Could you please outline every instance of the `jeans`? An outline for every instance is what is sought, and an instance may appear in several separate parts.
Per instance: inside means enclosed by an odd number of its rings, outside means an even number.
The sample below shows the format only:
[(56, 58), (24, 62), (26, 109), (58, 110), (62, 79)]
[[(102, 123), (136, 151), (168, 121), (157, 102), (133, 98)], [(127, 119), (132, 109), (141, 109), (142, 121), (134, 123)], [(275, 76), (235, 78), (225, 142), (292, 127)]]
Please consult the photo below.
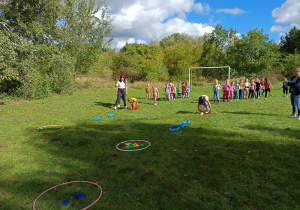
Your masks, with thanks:
[(239, 90), (234, 90), (234, 99), (239, 99)]
[(225, 100), (225, 95), (228, 103), (229, 100), (229, 92), (231, 91), (224, 91), (223, 94), (223, 103)]
[(249, 96), (248, 98), (252, 98), (255, 99), (256, 95), (255, 96), (255, 91), (250, 89)]
[(119, 102), (120, 102), (122, 96), (122, 100), (124, 101), (124, 106), (126, 106), (126, 92), (125, 88), (123, 89), (118, 88), (117, 100), (116, 101), (115, 105), (116, 107)]
[(189, 91), (186, 92), (186, 97), (189, 98)]
[(256, 93), (258, 99), (260, 96), (260, 90), (256, 90)]
[[(295, 103), (296, 107), (294, 108), (298, 108), (298, 117), (300, 117), (300, 95), (295, 95)], [(295, 113), (296, 115), (296, 112)]]
[(214, 102), (215, 104), (217, 100), (219, 104), (220, 103), (219, 92), (219, 91), (215, 89), (214, 92)]
[(261, 95), (264, 95), (265, 89), (263, 88), (261, 89), (262, 91)]
[(240, 91), (239, 89), (239, 98), (242, 99), (243, 99), (244, 92), (242, 88)]
[[(295, 92), (291, 92), (290, 98), (292, 107), (292, 115), (296, 115), (296, 111), (297, 107), (296, 100)], [(299, 116), (299, 112), (298, 110), (298, 114)]]

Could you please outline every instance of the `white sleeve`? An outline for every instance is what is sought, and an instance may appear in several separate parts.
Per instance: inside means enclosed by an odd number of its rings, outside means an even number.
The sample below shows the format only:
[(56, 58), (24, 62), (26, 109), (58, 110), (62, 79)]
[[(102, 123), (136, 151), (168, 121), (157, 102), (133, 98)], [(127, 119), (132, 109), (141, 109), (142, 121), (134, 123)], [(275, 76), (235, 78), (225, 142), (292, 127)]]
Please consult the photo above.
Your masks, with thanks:
[(119, 85), (119, 80), (116, 85), (117, 88)]

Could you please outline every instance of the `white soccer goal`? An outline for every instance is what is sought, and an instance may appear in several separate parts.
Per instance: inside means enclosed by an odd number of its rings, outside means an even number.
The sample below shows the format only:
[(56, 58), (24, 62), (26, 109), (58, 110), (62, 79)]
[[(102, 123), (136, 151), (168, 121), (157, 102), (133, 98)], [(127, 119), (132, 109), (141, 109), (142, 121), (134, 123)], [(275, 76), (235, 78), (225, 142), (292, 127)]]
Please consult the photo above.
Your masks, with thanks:
[(192, 90), (192, 70), (195, 69), (209, 69), (224, 68), (228, 68), (228, 80), (230, 80), (230, 66), (222, 66), (218, 67), (190, 67), (189, 70), (189, 77), (190, 91)]

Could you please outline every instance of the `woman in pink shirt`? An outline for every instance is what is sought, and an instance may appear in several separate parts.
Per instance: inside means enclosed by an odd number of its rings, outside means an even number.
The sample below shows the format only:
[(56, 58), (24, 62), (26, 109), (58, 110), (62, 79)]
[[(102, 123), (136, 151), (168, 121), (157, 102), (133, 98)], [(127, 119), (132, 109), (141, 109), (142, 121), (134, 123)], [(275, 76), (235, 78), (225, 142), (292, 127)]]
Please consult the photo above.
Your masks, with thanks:
[(267, 100), (267, 94), (268, 90), (271, 96), (270, 90), (270, 88), (271, 86), (274, 90), (274, 88), (271, 83), (272, 82), (268, 81), (268, 80), (266, 77), (264, 82), (265, 92), (265, 100)]
[(229, 84), (229, 80), (225, 80), (225, 85), (223, 87), (223, 102), (225, 102), (225, 95), (227, 99), (227, 102), (229, 102), (229, 96), (231, 85)]

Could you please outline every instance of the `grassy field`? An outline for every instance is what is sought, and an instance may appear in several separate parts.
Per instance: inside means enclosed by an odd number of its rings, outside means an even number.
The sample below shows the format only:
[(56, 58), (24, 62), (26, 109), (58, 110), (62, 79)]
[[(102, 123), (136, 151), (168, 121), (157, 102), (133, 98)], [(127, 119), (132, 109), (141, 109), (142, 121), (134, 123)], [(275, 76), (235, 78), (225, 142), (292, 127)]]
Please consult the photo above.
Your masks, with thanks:
[[(153, 106), (153, 101), (146, 100), (143, 90), (129, 89), (129, 97), (137, 97), (140, 105), (138, 110), (133, 111), (122, 109), (112, 110), (116, 98), (114, 89), (109, 89), (87, 92), (79, 92), (69, 96), (55, 96), (41, 100), (25, 101), (6, 101), (0, 105), (0, 145), (6, 146), (0, 153), (0, 209), (32, 209), (33, 202), (40, 193), (55, 185), (74, 180), (97, 182), (103, 189), (102, 199), (90, 209), (300, 209), (300, 144), (299, 119), (287, 117), (291, 114), (290, 100), (282, 97), (281, 84), (277, 84), (266, 102), (264, 99), (235, 101), (213, 106), (212, 114), (200, 116), (197, 110), (197, 100), (199, 95), (206, 94), (213, 100), (212, 86), (198, 86), (194, 88), (189, 99), (180, 99), (167, 103), (160, 97), (157, 106)], [(99, 196), (99, 189), (92, 185), (79, 183), (62, 186), (47, 193), (38, 200), (36, 205), (36, 209), (80, 209), (92, 203)], [(147, 140), (152, 144), (149, 148), (134, 152), (123, 152), (116, 149), (116, 144), (128, 140)], [(44, 134), (39, 134), (33, 130), (44, 125), (64, 125), (65, 129), (59, 132)], [(168, 128), (188, 120), (192, 122), (176, 132), (169, 132)], [(77, 201), (72, 198), (79, 192), (86, 193), (86, 198)], [(66, 197), (71, 202), (63, 208), (61, 204)], [(97, 116), (106, 118), (98, 121), (88, 120)], [(107, 117), (110, 112), (118, 115), (115, 117)]]

